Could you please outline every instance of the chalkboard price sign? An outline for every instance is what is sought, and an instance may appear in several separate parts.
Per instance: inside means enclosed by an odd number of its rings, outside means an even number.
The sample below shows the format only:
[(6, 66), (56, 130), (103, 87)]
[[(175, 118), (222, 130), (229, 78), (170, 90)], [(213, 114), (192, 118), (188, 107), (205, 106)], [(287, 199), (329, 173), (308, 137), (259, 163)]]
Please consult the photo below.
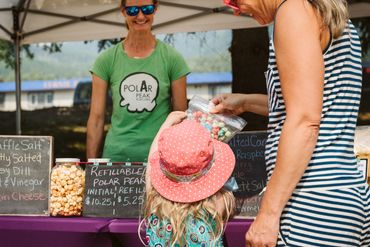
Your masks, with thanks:
[(240, 197), (236, 197), (236, 213), (237, 211), (235, 218), (254, 218), (257, 214), (259, 210), (262, 197), (261, 195), (257, 195), (247, 198)]
[(135, 218), (139, 216), (141, 207), (144, 202), (145, 178), (145, 166), (143, 163), (139, 164), (135, 163), (135, 165), (120, 164), (106, 165), (98, 165), (92, 164), (86, 165), (86, 179), (83, 214), (85, 216), (105, 217), (126, 218)]
[(49, 136), (0, 136), (0, 214), (5, 215), (49, 215), (48, 209), (49, 187), (49, 176), (52, 163), (53, 137)]
[(258, 195), (265, 186), (267, 177), (265, 159), (265, 146), (267, 138), (267, 131), (248, 131), (237, 133), (228, 143), (236, 156), (236, 165), (233, 174), (238, 184), (239, 188), (234, 194), (236, 199), (237, 214), (249, 217), (255, 216), (257, 213), (261, 197)]

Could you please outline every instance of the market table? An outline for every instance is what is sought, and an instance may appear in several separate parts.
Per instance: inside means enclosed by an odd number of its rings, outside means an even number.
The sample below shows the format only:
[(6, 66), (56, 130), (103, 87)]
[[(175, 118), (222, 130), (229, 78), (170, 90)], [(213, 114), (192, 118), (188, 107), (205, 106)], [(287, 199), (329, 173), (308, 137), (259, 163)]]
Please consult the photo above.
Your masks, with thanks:
[(112, 247), (108, 226), (111, 219), (101, 218), (69, 217), (68, 218), (23, 216), (0, 216), (0, 246), (4, 247), (82, 247), (86, 246), (93, 247)]
[[(138, 238), (138, 219), (113, 219), (109, 225), (109, 232), (115, 235), (124, 246), (143, 246)], [(254, 220), (238, 219), (232, 219), (227, 225), (226, 229), (226, 233), (224, 237), (226, 241), (225, 246), (230, 247), (245, 247), (245, 233), (249, 228), (253, 221)]]
[[(142, 246), (137, 235), (138, 219), (120, 219), (98, 218), (76, 217), (70, 217), (66, 218), (56, 217), (16, 216), (0, 216), (0, 247), (21, 247), (25, 246), (30, 247), (88, 247), (112, 247), (116, 238), (123, 246), (136, 247)], [(244, 247), (244, 235), (252, 222), (251, 220), (234, 219), (227, 224), (225, 237), (226, 241), (225, 246), (231, 247)]]

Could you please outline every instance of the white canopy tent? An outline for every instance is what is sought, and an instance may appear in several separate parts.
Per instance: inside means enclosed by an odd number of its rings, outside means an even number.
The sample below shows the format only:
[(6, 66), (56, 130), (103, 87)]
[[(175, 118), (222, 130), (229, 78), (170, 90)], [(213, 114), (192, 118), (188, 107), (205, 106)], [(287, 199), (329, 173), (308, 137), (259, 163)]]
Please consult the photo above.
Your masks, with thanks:
[[(93, 40), (123, 37), (127, 34), (122, 15), (119, 10), (119, 0), (6, 0), (0, 2), (0, 39), (8, 40), (14, 42), (16, 53), (16, 100), (17, 104), (16, 119), (16, 130), (17, 134), (21, 133), (20, 119), (21, 121), (20, 96), (21, 86), (19, 52), (21, 44), (48, 42)], [(250, 28), (260, 26), (253, 19), (244, 16), (238, 17), (233, 15), (231, 10), (223, 5), (223, 0), (160, 0), (160, 6), (156, 16), (153, 28), (154, 33), (164, 33), (187, 32), (206, 31), (224, 29)], [(370, 16), (370, 0), (354, 1), (350, 6), (351, 18)]]
[[(1, 13), (0, 20), (1, 25), (0, 38), (6, 39), (10, 40), (13, 33), (13, 16), (18, 15), (22, 38), (21, 43), (53, 42), (116, 38), (125, 36), (127, 32), (124, 24), (124, 20), (119, 10), (119, 0), (16, 0), (8, 0), (6, 3), (0, 2), (0, 9)], [(231, 11), (223, 5), (222, 0), (165, 0), (160, 2), (159, 8), (154, 22), (153, 31), (156, 33), (166, 33), (196, 31), (204, 31), (220, 29), (254, 27), (259, 25), (250, 18), (240, 18), (233, 16)], [(20, 3), (22, 6), (17, 14), (17, 7)], [(22, 20), (26, 14), (25, 22)]]

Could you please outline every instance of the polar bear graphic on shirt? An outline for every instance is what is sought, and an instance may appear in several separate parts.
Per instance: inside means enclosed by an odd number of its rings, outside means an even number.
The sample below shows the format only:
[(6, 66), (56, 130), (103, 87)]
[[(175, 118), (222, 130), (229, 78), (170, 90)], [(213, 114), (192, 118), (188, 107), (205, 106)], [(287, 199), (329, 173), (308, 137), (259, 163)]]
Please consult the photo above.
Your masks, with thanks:
[(151, 111), (155, 108), (156, 104), (156, 100), (158, 93), (158, 80), (153, 76), (146, 73), (141, 72), (137, 73), (131, 74), (122, 80), (120, 87), (121, 101), (120, 105), (123, 107), (127, 106), (128, 111), (132, 112), (136, 112)]

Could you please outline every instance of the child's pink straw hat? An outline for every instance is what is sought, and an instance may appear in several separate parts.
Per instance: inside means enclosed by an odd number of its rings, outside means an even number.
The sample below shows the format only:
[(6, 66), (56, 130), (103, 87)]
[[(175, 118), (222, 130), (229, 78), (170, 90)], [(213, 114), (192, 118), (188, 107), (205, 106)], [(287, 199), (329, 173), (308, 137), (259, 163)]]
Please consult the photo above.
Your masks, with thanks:
[(153, 187), (164, 197), (172, 201), (184, 203), (189, 203), (199, 201), (208, 197), (220, 190), (230, 177), (233, 171), (235, 164), (235, 157), (230, 147), (226, 144), (211, 138), (209, 132), (197, 122), (192, 120), (184, 120), (184, 121), (163, 131), (158, 140), (158, 151), (154, 153), (149, 157), (149, 161), (151, 169), (150, 177)]

